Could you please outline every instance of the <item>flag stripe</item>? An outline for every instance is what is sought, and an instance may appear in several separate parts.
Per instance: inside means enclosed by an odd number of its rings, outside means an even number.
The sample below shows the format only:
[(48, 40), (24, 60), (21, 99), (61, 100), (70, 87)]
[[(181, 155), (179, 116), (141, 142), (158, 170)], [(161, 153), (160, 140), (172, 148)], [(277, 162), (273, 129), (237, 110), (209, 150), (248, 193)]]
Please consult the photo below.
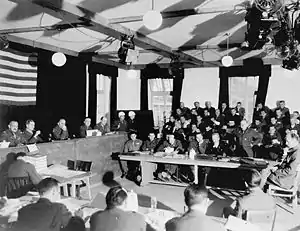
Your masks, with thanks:
[(28, 101), (13, 101), (12, 99), (4, 100), (3, 101), (0, 97), (0, 104), (10, 105), (19, 106), (24, 106), (33, 105), (37, 104), (35, 102), (35, 98), (31, 99)]
[(5, 69), (11, 71), (23, 73), (29, 73), (35, 75), (36, 75), (37, 69), (38, 68), (34, 69), (33, 68), (29, 69), (26, 69), (18, 68), (15, 66), (11, 66), (0, 64), (0, 69)]
[[(13, 58), (6, 56), (4, 56), (4, 55), (0, 53), (0, 60), (2, 61), (6, 61), (14, 63), (12, 64), (17, 64), (15, 63), (20, 64), (25, 66), (23, 67), (28, 67), (28, 59), (25, 61)], [(34, 58), (30, 58), (30, 60), (34, 66), (37, 66), (37, 59), (35, 56)]]
[(37, 95), (34, 93), (22, 93), (8, 92), (0, 91), (0, 93), (1, 97), (6, 96), (12, 97), (16, 97), (19, 99), (16, 101), (23, 101), (22, 97), (23, 98), (25, 99), (27, 96), (27, 98), (34, 97)]
[(17, 51), (10, 49), (9, 49), (4, 51), (5, 50), (0, 51), (0, 55), (6, 56), (9, 57), (20, 60), (27, 61), (28, 63), (28, 60), (29, 56), (33, 57), (37, 56), (36, 53), (25, 53)]
[(28, 77), (34, 78), (38, 77), (36, 75), (36, 73), (30, 73), (22, 72), (14, 71), (6, 69), (0, 69), (0, 75), (2, 74), (15, 76), (20, 77), (26, 79)]
[(4, 82), (0, 82), (0, 87), (16, 88), (21, 89), (36, 89), (36, 86), (34, 85), (23, 85), (17, 84), (19, 85), (15, 84), (12, 84)]
[(0, 85), (0, 92), (6, 92), (15, 94), (19, 95), (17, 94), (34, 94), (35, 96), (36, 92), (36, 87), (35, 89), (19, 88), (2, 87), (1, 87)]
[(32, 71), (37, 70), (37, 65), (33, 66), (31, 66), (35, 64), (29, 63), (32, 65), (28, 65), (28, 61), (27, 63), (22, 63), (24, 64), (16, 62), (16, 60), (6, 60), (1, 58), (1, 55), (0, 57), (0, 65), (2, 65), (16, 68), (21, 69), (29, 70)]
[(0, 78), (3, 78), (12, 80), (16, 80), (26, 82), (32, 82), (32, 84), (36, 84), (36, 77), (28, 77), (24, 78), (19, 76), (17, 76), (6, 74), (2, 74), (0, 69)]

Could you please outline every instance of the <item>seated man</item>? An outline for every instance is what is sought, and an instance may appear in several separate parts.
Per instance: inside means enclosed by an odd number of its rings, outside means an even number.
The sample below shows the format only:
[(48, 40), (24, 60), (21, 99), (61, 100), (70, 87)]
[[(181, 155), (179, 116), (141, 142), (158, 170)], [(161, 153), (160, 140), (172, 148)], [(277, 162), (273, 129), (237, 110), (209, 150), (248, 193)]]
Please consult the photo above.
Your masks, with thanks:
[(224, 157), (231, 154), (229, 152), (230, 150), (226, 144), (220, 140), (220, 136), (219, 133), (213, 133), (212, 136), (212, 142), (209, 143), (207, 148), (206, 150), (206, 154), (214, 155), (219, 156), (224, 156)]
[(192, 150), (195, 151), (196, 156), (197, 155), (202, 154), (206, 154), (206, 149), (208, 144), (208, 140), (203, 139), (203, 135), (201, 133), (197, 133), (196, 136), (196, 140), (194, 140), (190, 141), (189, 147), (188, 150), (190, 153)]
[[(52, 178), (45, 178), (40, 182), (38, 186), (38, 190), (40, 195), (40, 199), (35, 203), (30, 204), (22, 208), (18, 212), (18, 218), (13, 228), (13, 231), (34, 231), (32, 230), (41, 231), (59, 231), (63, 228), (67, 226), (72, 216), (71, 212), (67, 209), (65, 205), (57, 202), (60, 198), (60, 190), (58, 185), (58, 181)], [(75, 215), (79, 213), (76, 211)]]
[(262, 157), (269, 159), (276, 160), (280, 157), (282, 153), (282, 149), (281, 144), (282, 146), (282, 140), (280, 135), (278, 131), (277, 132), (275, 126), (270, 126), (269, 129), (268, 133), (264, 135), (262, 142), (264, 149), (265, 156)]
[(154, 153), (156, 151), (159, 141), (160, 140), (156, 138), (154, 131), (152, 132), (150, 132), (148, 136), (149, 140), (147, 140), (143, 143), (142, 147), (142, 151), (151, 151), (149, 152)]
[(18, 122), (16, 121), (11, 121), (8, 126), (8, 129), (2, 132), (1, 136), (0, 137), (0, 142), (7, 141), (5, 142), (10, 142), (9, 145), (9, 147), (14, 147), (22, 145), (22, 144), (26, 142), (24, 142), (22, 133), (19, 129), (18, 131)]
[[(127, 161), (127, 171), (126, 178), (133, 181), (138, 184), (140, 183), (141, 179), (140, 173), (139, 169), (140, 163), (136, 161)], [(125, 144), (124, 149), (124, 153), (128, 153), (138, 151), (140, 151), (142, 145), (142, 141), (138, 139), (137, 140), (137, 135), (135, 131), (132, 131), (130, 134), (130, 140), (128, 140)]]
[(24, 144), (32, 144), (39, 143), (43, 141), (40, 136), (41, 132), (40, 130), (35, 131), (35, 122), (32, 120), (27, 120), (26, 123), (26, 130), (23, 132), (23, 136)]
[(113, 125), (113, 130), (119, 132), (127, 132), (128, 130), (128, 124), (126, 120), (125, 119), (125, 113), (123, 112), (119, 112), (118, 114), (119, 120), (116, 120)]
[(297, 168), (300, 163), (300, 148), (299, 137), (297, 134), (293, 133), (289, 133), (286, 137), (286, 144), (288, 148), (289, 149), (284, 152), (286, 152), (286, 156), (280, 164), (270, 168), (264, 169), (262, 172), (262, 186), (265, 186), (265, 183), (269, 184), (273, 184), (282, 188), (287, 189), (291, 189), (294, 184), (295, 176), (296, 178)]
[(92, 130), (91, 123), (91, 119), (89, 118), (85, 118), (84, 123), (81, 127), (80, 125), (80, 138), (85, 138), (87, 135), (87, 130)]
[(104, 135), (110, 132), (110, 130), (109, 126), (107, 122), (107, 118), (103, 116), (104, 117), (101, 117), (100, 121), (94, 128), (94, 129), (98, 129), (101, 133), (103, 135)]
[(56, 140), (67, 140), (69, 137), (68, 130), (66, 126), (66, 120), (64, 119), (60, 119), (56, 126), (54, 127), (52, 131), (53, 139)]
[(189, 209), (183, 216), (174, 218), (168, 221), (165, 226), (167, 231), (193, 231), (197, 230), (202, 231), (225, 231), (225, 228), (220, 224), (213, 220), (209, 217), (205, 215), (207, 209), (209, 204), (208, 191), (205, 187), (200, 185), (192, 184), (187, 187), (184, 192), (184, 197), (185, 203)]
[(18, 153), (17, 153), (15, 157), (15, 161), (9, 166), (8, 173), (8, 180), (6, 188), (8, 198), (17, 198), (26, 195), (26, 193), (34, 188), (42, 179), (40, 175), (37, 172), (34, 165), (30, 163), (26, 162), (26, 153), (22, 152)]
[(229, 215), (231, 215), (236, 216), (240, 218), (243, 218), (245, 212), (249, 210), (249, 211), (253, 210), (257, 211), (258, 210), (270, 210), (275, 209), (276, 205), (276, 204), (273, 198), (267, 194), (263, 192), (261, 188), (260, 189), (261, 181), (261, 176), (259, 172), (257, 170), (253, 169), (245, 175), (245, 183), (247, 187), (248, 191), (247, 195), (237, 199), (234, 204), (230, 207), (225, 207), (223, 211), (223, 214), (226, 219)]
[(106, 202), (107, 208), (103, 211), (99, 211), (93, 214), (90, 219), (90, 231), (146, 231), (146, 224), (145, 220), (143, 216), (137, 213), (130, 211), (126, 211), (127, 192), (121, 186), (111, 187), (106, 196)]

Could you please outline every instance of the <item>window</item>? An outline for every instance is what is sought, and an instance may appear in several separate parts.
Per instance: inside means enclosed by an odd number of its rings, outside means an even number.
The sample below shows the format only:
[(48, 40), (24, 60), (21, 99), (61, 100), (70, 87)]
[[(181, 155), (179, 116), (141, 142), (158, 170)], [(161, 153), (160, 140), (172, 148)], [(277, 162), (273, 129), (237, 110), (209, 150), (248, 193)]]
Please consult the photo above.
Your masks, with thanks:
[(170, 94), (173, 89), (173, 79), (150, 79), (149, 82), (149, 107), (153, 112), (154, 120), (154, 124), (157, 125), (159, 120), (163, 120), (166, 118), (168, 118), (171, 112), (172, 104), (172, 97)]

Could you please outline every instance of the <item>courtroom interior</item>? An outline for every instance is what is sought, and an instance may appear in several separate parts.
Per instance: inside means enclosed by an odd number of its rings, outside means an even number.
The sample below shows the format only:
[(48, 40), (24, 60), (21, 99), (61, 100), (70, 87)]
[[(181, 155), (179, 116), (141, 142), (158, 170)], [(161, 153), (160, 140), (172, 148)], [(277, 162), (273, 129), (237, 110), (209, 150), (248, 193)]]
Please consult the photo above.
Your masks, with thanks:
[(297, 93), (300, 85), (300, 0), (0, 0), (0, 231), (243, 231), (300, 231), (300, 105)]

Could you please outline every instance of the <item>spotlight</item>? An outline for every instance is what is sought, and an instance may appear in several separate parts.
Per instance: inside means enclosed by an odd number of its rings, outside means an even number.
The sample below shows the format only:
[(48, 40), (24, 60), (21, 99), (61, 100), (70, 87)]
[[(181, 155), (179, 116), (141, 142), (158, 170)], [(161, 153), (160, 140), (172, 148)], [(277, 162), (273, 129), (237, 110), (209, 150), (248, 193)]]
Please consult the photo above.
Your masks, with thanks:
[(157, 11), (153, 10), (149, 11), (143, 16), (143, 22), (144, 26), (150, 30), (154, 30), (158, 29), (161, 25), (163, 20), (162, 17), (161, 13)]
[(129, 49), (134, 50), (135, 48), (135, 46), (133, 40), (133, 36), (130, 36), (124, 35), (122, 36), (121, 37), (121, 42), (120, 47), (118, 51), (119, 62), (125, 64), (127, 63), (127, 59), (128, 51)]
[(55, 66), (59, 67), (63, 66), (66, 62), (66, 58), (65, 54), (64, 54), (60, 52), (57, 52), (53, 54), (52, 57), (52, 62)]

